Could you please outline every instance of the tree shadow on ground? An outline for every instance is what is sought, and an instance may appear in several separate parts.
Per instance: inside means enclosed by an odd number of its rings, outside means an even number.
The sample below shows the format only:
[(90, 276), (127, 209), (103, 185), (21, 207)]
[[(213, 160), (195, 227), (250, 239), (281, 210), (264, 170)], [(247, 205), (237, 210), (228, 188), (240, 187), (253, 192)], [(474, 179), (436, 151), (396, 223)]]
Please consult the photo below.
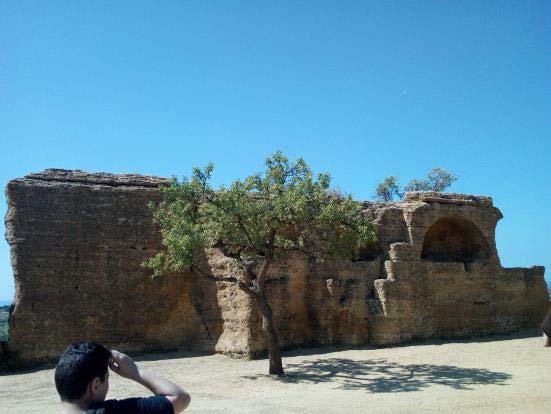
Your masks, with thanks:
[[(513, 378), (510, 374), (475, 368), (464, 368), (446, 365), (416, 364), (403, 365), (384, 359), (377, 359), (360, 361), (342, 358), (332, 358), (306, 361), (300, 364), (287, 364), (286, 369), (286, 375), (277, 380), (286, 383), (335, 383), (340, 389), (353, 390), (360, 389), (373, 393), (385, 393), (418, 391), (433, 385), (442, 385), (461, 390), (470, 390), (472, 386), (484, 384), (507, 385), (507, 380)], [(250, 376), (247, 379), (255, 379), (258, 377)]]
[(476, 336), (456, 337), (432, 339), (417, 339), (397, 344), (381, 345), (331, 345), (315, 346), (315, 345), (303, 347), (285, 349), (282, 355), (286, 357), (303, 356), (307, 356), (332, 353), (341, 351), (352, 350), (362, 350), (398, 348), (418, 346), (435, 345), (447, 345), (461, 343), (479, 343), (503, 341), (508, 341), (516, 339), (525, 339), (534, 337), (541, 338), (541, 332), (537, 329), (525, 329), (507, 334), (489, 334)]

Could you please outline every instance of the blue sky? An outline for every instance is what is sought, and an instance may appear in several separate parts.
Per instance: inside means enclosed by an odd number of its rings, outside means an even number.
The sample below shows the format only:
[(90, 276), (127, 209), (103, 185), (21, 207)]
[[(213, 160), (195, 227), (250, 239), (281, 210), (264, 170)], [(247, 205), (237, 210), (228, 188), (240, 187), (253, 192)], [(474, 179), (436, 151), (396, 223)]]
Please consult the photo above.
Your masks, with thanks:
[[(371, 198), (375, 184), (387, 175), (398, 175), (404, 182), (423, 175), (430, 167), (441, 166), (455, 171), (460, 178), (451, 191), (491, 195), (504, 216), (497, 229), (497, 244), (504, 266), (545, 265), (551, 273), (551, 166), (551, 3), (542, 1), (380, 2), (247, 2), (203, 1), (179, 2), (0, 1), (0, 183), (51, 167), (116, 172), (133, 172), (163, 176), (189, 174), (191, 166), (216, 163), (215, 181), (222, 184), (260, 169), (265, 156), (280, 148), (290, 157), (303, 156), (316, 171), (330, 171), (335, 185), (361, 199)], [(0, 300), (10, 300), (14, 291), (7, 242), (0, 240)], [(0, 215), (5, 215), (6, 203), (0, 202)]]

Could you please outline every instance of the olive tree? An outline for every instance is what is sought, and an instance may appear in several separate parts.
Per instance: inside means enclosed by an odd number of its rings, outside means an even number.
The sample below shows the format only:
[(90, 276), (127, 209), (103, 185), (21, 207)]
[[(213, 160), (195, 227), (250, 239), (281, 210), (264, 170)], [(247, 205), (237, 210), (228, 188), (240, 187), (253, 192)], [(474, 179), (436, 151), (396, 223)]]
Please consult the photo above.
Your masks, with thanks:
[(382, 182), (378, 183), (375, 189), (374, 197), (381, 201), (388, 202), (393, 201), (394, 197), (402, 198), (402, 193), (399, 182), (398, 177), (394, 176), (390, 176), (385, 178)]
[(428, 191), (441, 192), (452, 186), (450, 185), (458, 179), (457, 175), (452, 172), (442, 168), (435, 167), (428, 171), (424, 179), (413, 179), (405, 186), (404, 191)]
[[(361, 205), (348, 196), (336, 196), (330, 192), (330, 176), (326, 174), (313, 175), (308, 165), (301, 158), (291, 163), (280, 151), (265, 159), (265, 170), (241, 180), (235, 180), (231, 185), (213, 189), (210, 183), (214, 165), (194, 169), (191, 178), (173, 179), (170, 186), (161, 188), (162, 198), (159, 204), (153, 205), (155, 221), (159, 224), (165, 249), (143, 264), (153, 270), (153, 276), (160, 276), (169, 271), (188, 271), (197, 276), (234, 284), (254, 301), (262, 318), (262, 331), (265, 337), (268, 350), (270, 374), (284, 375), (277, 333), (267, 293), (268, 272), (274, 261), (281, 258), (289, 251), (296, 250), (321, 258), (325, 257), (352, 258), (358, 255), (361, 248), (375, 239), (374, 227), (362, 214)], [(216, 248), (239, 265), (236, 274), (212, 274), (205, 261), (199, 259), (207, 248)]]
[(430, 187), (428, 182), (425, 180), (418, 179), (414, 178), (404, 187), (404, 195), (406, 193), (405, 192), (416, 191), (430, 191)]

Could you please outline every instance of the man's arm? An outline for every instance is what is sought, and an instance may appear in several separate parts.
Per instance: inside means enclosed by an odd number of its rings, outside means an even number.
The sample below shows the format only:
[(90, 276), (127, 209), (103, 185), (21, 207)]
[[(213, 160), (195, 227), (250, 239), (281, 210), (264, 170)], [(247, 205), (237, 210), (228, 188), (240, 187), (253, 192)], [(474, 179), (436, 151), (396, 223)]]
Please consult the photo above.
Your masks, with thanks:
[(190, 405), (191, 398), (188, 393), (184, 391), (181, 387), (172, 382), (145, 371), (139, 369), (133, 360), (126, 355), (114, 350), (111, 352), (112, 358), (109, 363), (110, 368), (115, 372), (123, 377), (133, 380), (145, 386), (156, 395), (163, 395), (171, 402), (174, 409), (174, 413), (179, 413)]

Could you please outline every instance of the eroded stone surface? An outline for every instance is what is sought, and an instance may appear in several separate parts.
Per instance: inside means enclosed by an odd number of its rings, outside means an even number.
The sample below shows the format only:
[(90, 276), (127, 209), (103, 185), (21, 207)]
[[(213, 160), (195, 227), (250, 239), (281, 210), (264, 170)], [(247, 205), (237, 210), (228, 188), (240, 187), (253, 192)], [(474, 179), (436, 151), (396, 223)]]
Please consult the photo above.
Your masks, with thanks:
[[(121, 175), (60, 170), (47, 170), (8, 182), (6, 190), (8, 210), (5, 220), (16, 290), (10, 324), (9, 348), (23, 363), (54, 358), (73, 340), (91, 339), (128, 351), (159, 349), (190, 349), (252, 357), (265, 349), (260, 329), (260, 319), (254, 305), (246, 295), (231, 284), (213, 282), (193, 273), (171, 275), (153, 280), (139, 264), (162, 248), (160, 237), (147, 204), (159, 200), (158, 186), (169, 184), (167, 179), (129, 174)], [(378, 246), (367, 254), (364, 261), (315, 261), (295, 252), (270, 269), (269, 294), (282, 347), (342, 344), (392, 344), (419, 338), (456, 337), (509, 332), (538, 325), (549, 306), (543, 267), (505, 269), (501, 267), (495, 244), (495, 226), (502, 216), (489, 197), (438, 193), (408, 193), (403, 203), (364, 203), (365, 214), (375, 222), (379, 236)], [(228, 275), (240, 272), (234, 263), (215, 249), (205, 255), (213, 274)]]

